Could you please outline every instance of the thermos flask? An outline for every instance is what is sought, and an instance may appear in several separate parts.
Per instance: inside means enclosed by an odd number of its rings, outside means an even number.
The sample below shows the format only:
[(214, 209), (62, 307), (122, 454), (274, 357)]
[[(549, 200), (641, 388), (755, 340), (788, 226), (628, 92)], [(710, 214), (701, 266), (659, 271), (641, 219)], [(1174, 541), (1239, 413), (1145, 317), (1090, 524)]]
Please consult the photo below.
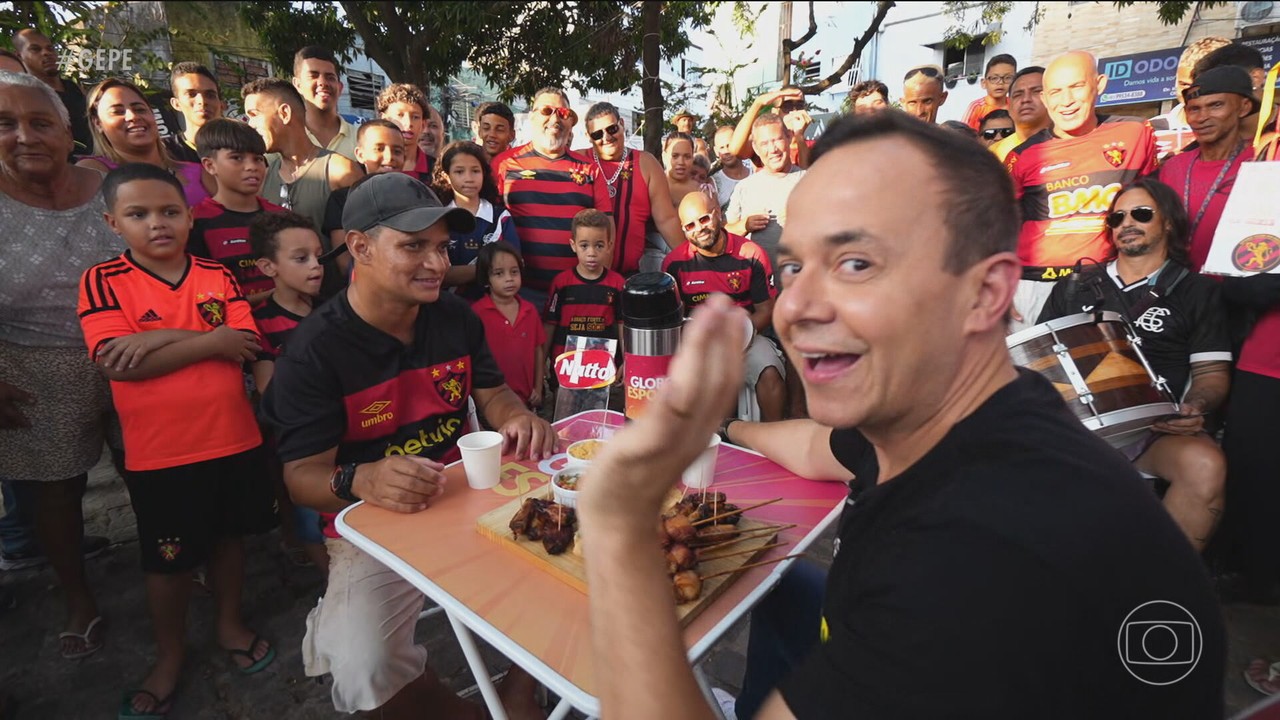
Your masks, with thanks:
[(625, 413), (628, 420), (640, 417), (649, 401), (666, 380), (671, 360), (679, 344), (684, 317), (684, 311), (676, 281), (670, 274), (659, 272), (636, 274), (625, 282), (621, 297), (621, 313), (624, 330), (623, 337)]

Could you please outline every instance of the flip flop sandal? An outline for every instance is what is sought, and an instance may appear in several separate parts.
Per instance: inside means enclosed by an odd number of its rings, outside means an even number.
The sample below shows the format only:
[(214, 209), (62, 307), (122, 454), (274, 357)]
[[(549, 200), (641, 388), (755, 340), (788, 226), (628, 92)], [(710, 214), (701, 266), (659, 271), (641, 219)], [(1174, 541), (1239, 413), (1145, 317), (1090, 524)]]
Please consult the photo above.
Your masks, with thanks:
[[(253, 662), (253, 650), (262, 642), (268, 642), (259, 635), (255, 635), (247, 650), (223, 648), (232, 658), (233, 663), (238, 671), (244, 675), (250, 675), (258, 673), (272, 663), (276, 656), (276, 650), (269, 642), (267, 653), (260, 659)], [(250, 660), (252, 664), (242, 667), (234, 659), (241, 656)]]
[(67, 631), (59, 634), (59, 640), (70, 639), (78, 639), (84, 643), (85, 649), (79, 652), (68, 653), (66, 652), (61, 652), (62, 657), (69, 660), (81, 659), (89, 656), (95, 653), (102, 648), (103, 644), (101, 641), (94, 643), (90, 640), (90, 636), (98, 625), (103, 622), (102, 616), (97, 616), (90, 623), (82, 634)]
[(1280, 662), (1274, 663), (1269, 663), (1264, 659), (1256, 659), (1250, 662), (1243, 673), (1243, 678), (1250, 687), (1262, 694), (1268, 696), (1276, 695), (1280, 690)]
[[(118, 720), (164, 720), (172, 710), (172, 702), (176, 693), (172, 693), (164, 699), (160, 699), (153, 693), (141, 688), (124, 692), (118, 715)], [(138, 711), (133, 708), (133, 700), (139, 695), (146, 695), (154, 701), (154, 706), (152, 710), (144, 712)]]

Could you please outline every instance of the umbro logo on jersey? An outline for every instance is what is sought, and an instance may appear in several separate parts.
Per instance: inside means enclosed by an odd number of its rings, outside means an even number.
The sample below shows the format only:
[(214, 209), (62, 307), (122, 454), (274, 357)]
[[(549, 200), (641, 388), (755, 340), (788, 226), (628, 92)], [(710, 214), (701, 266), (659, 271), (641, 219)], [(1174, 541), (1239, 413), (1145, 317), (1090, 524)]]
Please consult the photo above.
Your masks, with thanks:
[(148, 309), (138, 320), (139, 323), (150, 323), (162, 321), (162, 317), (152, 309)]

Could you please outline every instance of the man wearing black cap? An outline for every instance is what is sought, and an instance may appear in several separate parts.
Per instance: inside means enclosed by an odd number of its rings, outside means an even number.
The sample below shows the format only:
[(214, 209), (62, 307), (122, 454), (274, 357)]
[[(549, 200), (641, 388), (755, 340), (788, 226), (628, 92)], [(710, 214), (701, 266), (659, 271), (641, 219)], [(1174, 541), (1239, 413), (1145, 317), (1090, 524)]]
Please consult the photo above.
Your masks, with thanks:
[[(470, 231), (474, 220), (466, 210), (444, 207), (422, 182), (401, 173), (371, 175), (353, 187), (342, 217), (356, 274), (350, 286), (301, 322), (263, 400), (263, 413), (275, 428), (287, 485), (295, 502), (321, 511), (331, 561), (328, 592), (309, 616), (302, 650), (308, 675), (333, 674), (333, 703), (339, 712), (380, 711), (379, 718), (417, 717), (428, 707), (443, 717), (482, 717), (482, 709), (456, 698), (426, 666), (426, 650), (413, 642), (414, 628), (424, 598), (412, 585), (339, 536), (332, 522), (336, 512), (360, 500), (400, 513), (425, 511), (444, 490), (443, 464), (457, 459), (456, 440), (462, 435), (469, 396), (489, 423), (506, 436), (506, 452), (534, 458), (550, 456), (556, 436), (549, 425), (527, 410), (521, 400), (507, 388), (484, 339), (483, 325), (462, 299), (440, 292), (448, 261), (449, 230)], [(504, 686), (504, 697), (532, 702), (532, 679), (515, 668)]]
[(1238, 66), (1221, 66), (1201, 73), (1183, 93), (1185, 115), (1199, 146), (1169, 158), (1158, 173), (1161, 181), (1179, 193), (1191, 221), (1190, 269), (1199, 272), (1207, 257), (1218, 224), (1241, 165), (1254, 158), (1253, 146), (1241, 135), (1241, 121), (1257, 110), (1258, 104), (1253, 94), (1252, 81), (1247, 71)]

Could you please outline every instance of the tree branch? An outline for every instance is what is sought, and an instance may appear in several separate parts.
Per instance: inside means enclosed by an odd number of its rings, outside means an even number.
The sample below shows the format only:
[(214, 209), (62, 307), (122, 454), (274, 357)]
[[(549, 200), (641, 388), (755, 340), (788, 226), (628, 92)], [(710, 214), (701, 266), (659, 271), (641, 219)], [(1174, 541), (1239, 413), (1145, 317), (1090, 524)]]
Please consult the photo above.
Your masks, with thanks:
[(880, 28), (888, 12), (896, 3), (892, 0), (881, 0), (878, 4), (877, 12), (865, 32), (858, 38), (852, 51), (841, 65), (829, 75), (818, 82), (799, 88), (806, 95), (817, 94), (838, 83), (859, 59), (864, 49)]
[[(394, 54), (386, 50), (389, 44), (377, 43), (371, 43), (367, 41), (364, 44), (365, 53), (387, 72), (391, 82), (403, 82), (405, 74), (404, 69), (404, 63)], [(362, 38), (376, 38), (381, 34), (365, 14), (365, 9), (361, 3), (344, 0), (341, 4), (346, 15)]]
[(815, 36), (818, 29), (815, 16), (815, 4), (813, 0), (809, 0), (808, 4), (809, 16), (809, 26), (807, 32), (798, 39), (793, 41), (789, 41), (788, 51), (794, 50), (804, 45)]

